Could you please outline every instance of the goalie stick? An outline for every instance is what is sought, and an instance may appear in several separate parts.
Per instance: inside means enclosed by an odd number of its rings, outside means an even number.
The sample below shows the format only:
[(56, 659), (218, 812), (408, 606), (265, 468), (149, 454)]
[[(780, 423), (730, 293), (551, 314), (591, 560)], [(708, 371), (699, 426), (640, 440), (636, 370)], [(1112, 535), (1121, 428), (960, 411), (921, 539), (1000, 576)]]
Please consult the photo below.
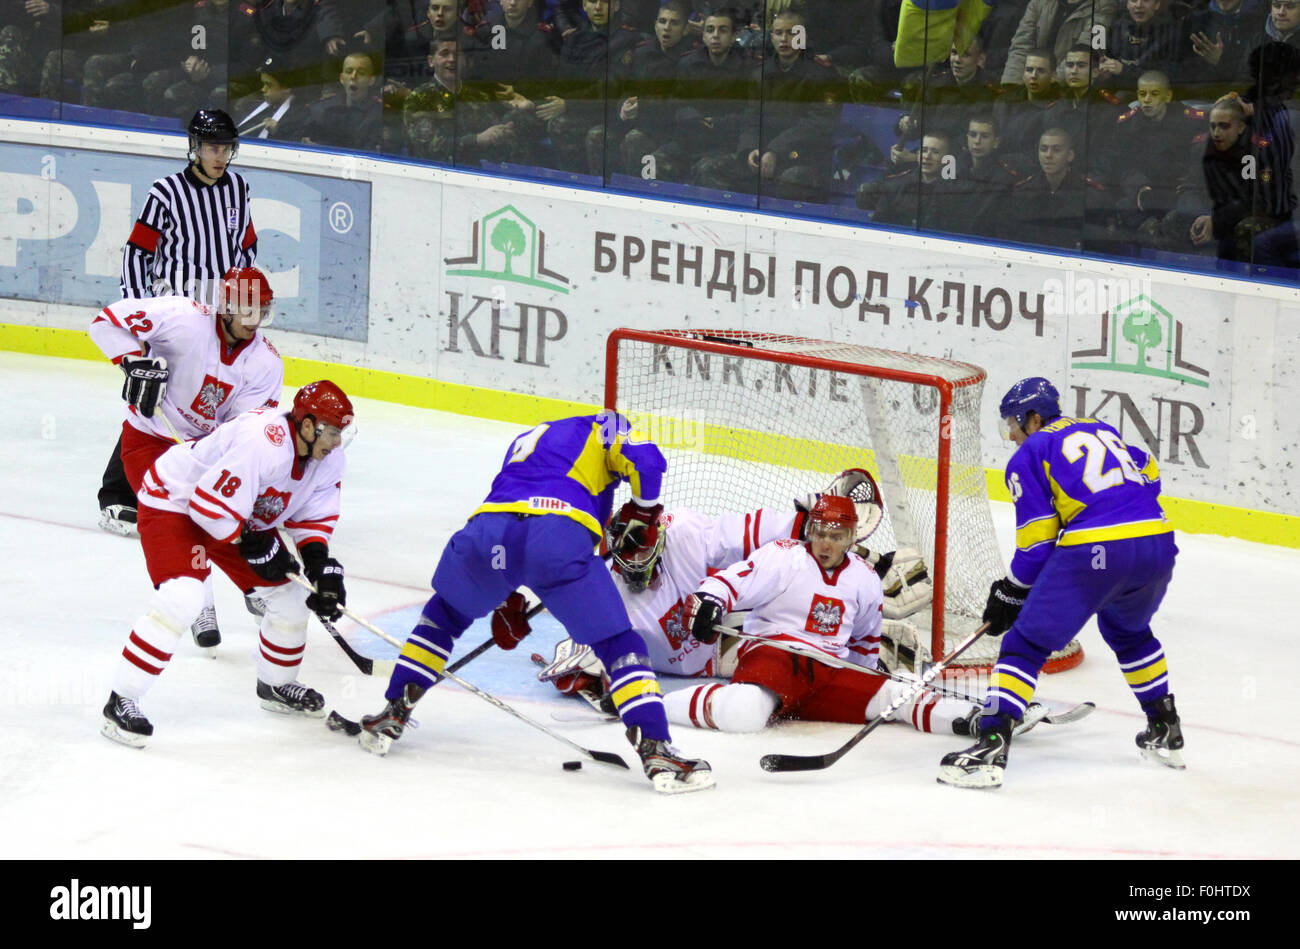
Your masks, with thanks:
[[(566, 745), (598, 762), (629, 769), (627, 763), (618, 755), (611, 752), (595, 751), (584, 747), (517, 711), (499, 699), (456, 675), (449, 668), (445, 668), (439, 677), (449, 679), (481, 699)], [(340, 606), (342, 612), (356, 623), (383, 640), (400, 649), (404, 644), (372, 624), (345, 606)], [(315, 587), (304, 578), (296, 574), (289, 574), (288, 579), (315, 593)]]
[(955, 647), (952, 651), (939, 662), (929, 668), (919, 680), (882, 711), (878, 717), (869, 722), (841, 747), (827, 754), (814, 756), (805, 756), (778, 754), (765, 755), (760, 760), (760, 765), (765, 771), (774, 772), (821, 770), (831, 766), (921, 692), (950, 664), (985, 634), (990, 624), (984, 623)]
[[(847, 669), (867, 675), (874, 675), (888, 678), (907, 684), (915, 684), (916, 679), (898, 675), (884, 668), (871, 669), (834, 656), (799, 648), (792, 644), (743, 633), (731, 627), (719, 625), (714, 627), (724, 635), (774, 648), (835, 667)], [(1026, 725), (1021, 725), (1014, 734), (1021, 735), (1029, 731), (1038, 723), (1057, 724), (1067, 724), (1080, 720), (1095, 711), (1096, 705), (1089, 700), (1057, 712), (1048, 711), (1045, 715)], [(966, 693), (949, 690), (931, 683), (927, 688), (931, 692), (979, 705), (982, 701)]]

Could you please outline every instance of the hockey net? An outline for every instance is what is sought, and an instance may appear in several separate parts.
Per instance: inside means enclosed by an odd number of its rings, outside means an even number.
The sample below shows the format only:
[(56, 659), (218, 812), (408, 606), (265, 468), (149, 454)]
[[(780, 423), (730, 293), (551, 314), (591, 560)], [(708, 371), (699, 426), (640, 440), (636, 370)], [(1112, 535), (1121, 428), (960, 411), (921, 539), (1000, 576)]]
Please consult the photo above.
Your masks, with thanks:
[[(1005, 574), (993, 527), (980, 445), (979, 418), (985, 371), (971, 364), (856, 345), (774, 334), (729, 330), (619, 330), (612, 332), (607, 345), (605, 405), (627, 415), (637, 433), (658, 443), (670, 463), (661, 499), (667, 508), (686, 507), (710, 514), (784, 505), (822, 489), (844, 468), (866, 468), (877, 480), (884, 500), (885, 518), (866, 543), (874, 551), (917, 548), (929, 566), (935, 594), (931, 610), (907, 618), (918, 628), (922, 658), (942, 656), (979, 624), (991, 583)], [(998, 641), (985, 636), (956, 663), (966, 669), (986, 670), (997, 657)], [(1076, 641), (1049, 659), (1047, 673), (1073, 667), (1083, 658)]]

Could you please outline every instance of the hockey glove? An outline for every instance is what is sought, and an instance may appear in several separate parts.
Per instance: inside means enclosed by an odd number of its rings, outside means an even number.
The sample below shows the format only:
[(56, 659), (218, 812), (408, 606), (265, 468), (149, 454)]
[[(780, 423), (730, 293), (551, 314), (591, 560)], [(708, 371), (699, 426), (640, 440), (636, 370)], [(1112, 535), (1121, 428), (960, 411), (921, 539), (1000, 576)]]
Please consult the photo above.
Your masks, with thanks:
[(1016, 620), (1028, 593), (1028, 588), (1017, 585), (1006, 577), (991, 584), (989, 597), (981, 620), (990, 624), (987, 635), (997, 637), (1009, 630)]
[[(564, 694), (575, 695), (582, 691), (593, 691), (599, 694), (603, 691), (603, 666), (589, 645), (581, 645), (568, 638), (557, 643), (553, 661), (544, 667), (537, 677), (540, 681), (552, 683), (557, 690)], [(544, 661), (541, 656), (534, 654), (533, 661)]]
[(683, 629), (688, 631), (699, 642), (707, 645), (715, 643), (721, 634), (715, 627), (726, 612), (722, 603), (713, 596), (703, 593), (693, 593), (686, 599), (682, 608), (681, 623)]
[(503, 650), (513, 650), (531, 630), (526, 616), (527, 602), (523, 594), (516, 591), (510, 594), (504, 602), (494, 610), (491, 620), (491, 632), (496, 645)]
[(344, 586), (344, 572), (340, 562), (328, 556), (328, 549), (324, 543), (314, 542), (304, 545), (300, 550), (306, 575), (317, 590), (307, 597), (306, 606), (322, 619), (332, 622), (342, 618), (341, 607), (346, 604), (346, 592)]
[(245, 528), (240, 540), (240, 552), (256, 575), (269, 583), (281, 583), (288, 575), (300, 572), (297, 561), (289, 550), (283, 545), (277, 532), (273, 530), (252, 531)]
[(122, 395), (124, 400), (146, 418), (150, 418), (165, 395), (169, 373), (165, 359), (134, 355), (122, 356), (120, 365), (126, 375)]

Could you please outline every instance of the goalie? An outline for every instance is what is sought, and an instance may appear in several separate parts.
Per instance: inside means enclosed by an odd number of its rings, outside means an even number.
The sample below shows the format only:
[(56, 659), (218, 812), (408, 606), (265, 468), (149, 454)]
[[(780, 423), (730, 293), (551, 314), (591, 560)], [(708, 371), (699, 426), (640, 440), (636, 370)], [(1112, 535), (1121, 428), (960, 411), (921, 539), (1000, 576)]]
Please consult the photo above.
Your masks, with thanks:
[[(713, 517), (682, 509), (664, 513), (649, 530), (627, 532), (617, 519), (606, 529), (615, 580), (636, 629), (646, 642), (655, 671), (677, 676), (731, 678), (737, 666), (739, 640), (725, 636), (705, 644), (692, 637), (680, 618), (683, 607), (706, 575), (747, 559), (769, 542), (784, 540), (800, 547), (822, 493), (796, 500), (793, 511), (764, 510)], [(875, 482), (867, 472), (852, 468), (836, 477), (823, 494), (849, 499), (855, 523), (848, 536), (857, 554), (873, 567), (882, 587), (883, 634), (895, 642), (915, 642), (916, 630), (905, 618), (929, 606), (933, 594), (922, 557), (910, 548), (881, 554), (869, 550), (866, 544), (884, 516)], [(580, 695), (598, 705), (602, 691), (602, 668), (590, 651), (566, 639), (557, 644), (554, 660), (539, 673), (539, 679), (552, 682), (563, 693)], [(826, 720), (862, 722), (867, 702), (878, 692), (887, 704), (898, 684), (883, 677), (848, 671), (843, 674), (852, 687), (844, 696), (845, 708)], [(712, 702), (682, 703), (681, 692), (666, 697), (672, 721), (736, 730), (759, 730), (770, 715), (753, 711), (738, 722), (724, 713), (720, 721), (702, 713)], [(927, 693), (916, 704), (916, 724), (926, 730), (942, 721), (967, 717), (975, 706), (964, 701), (941, 707), (937, 696)], [(522, 619), (507, 606), (497, 611), (493, 624), (498, 643), (510, 649), (518, 639), (503, 641), (506, 628), (521, 629)], [(702, 687), (712, 695), (723, 686), (713, 683)], [(821, 709), (805, 710), (821, 716)]]

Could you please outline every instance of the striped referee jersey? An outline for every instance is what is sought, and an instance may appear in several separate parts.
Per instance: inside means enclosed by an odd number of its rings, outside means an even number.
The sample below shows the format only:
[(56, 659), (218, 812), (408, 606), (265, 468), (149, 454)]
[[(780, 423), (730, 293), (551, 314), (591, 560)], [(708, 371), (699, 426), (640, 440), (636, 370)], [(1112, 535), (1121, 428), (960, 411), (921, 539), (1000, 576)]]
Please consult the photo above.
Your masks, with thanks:
[(220, 278), (229, 268), (251, 266), (256, 261), (257, 239), (251, 219), (249, 185), (240, 175), (228, 171), (212, 185), (203, 184), (188, 165), (184, 171), (154, 181), (125, 249), (121, 285), (123, 299), (175, 294), (187, 296), (200, 302), (215, 305)]

